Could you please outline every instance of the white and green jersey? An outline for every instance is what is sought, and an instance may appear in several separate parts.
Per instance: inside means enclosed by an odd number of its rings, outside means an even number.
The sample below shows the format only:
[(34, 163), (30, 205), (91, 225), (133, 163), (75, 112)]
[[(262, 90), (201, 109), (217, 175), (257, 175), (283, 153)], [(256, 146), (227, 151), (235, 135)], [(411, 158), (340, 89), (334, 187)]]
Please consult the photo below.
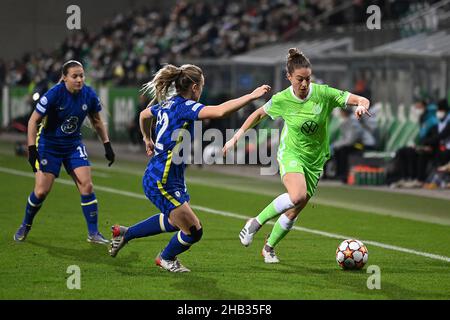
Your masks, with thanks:
[(277, 158), (280, 163), (285, 159), (297, 159), (307, 168), (321, 171), (325, 163), (329, 158), (329, 136), (328, 127), (331, 113), (334, 107), (338, 107), (345, 108), (350, 94), (349, 92), (335, 89), (328, 86), (311, 83), (308, 95), (304, 100), (297, 97), (294, 92), (292, 86), (274, 95), (264, 106), (265, 111), (273, 120), (281, 116), (285, 122), (281, 135)]

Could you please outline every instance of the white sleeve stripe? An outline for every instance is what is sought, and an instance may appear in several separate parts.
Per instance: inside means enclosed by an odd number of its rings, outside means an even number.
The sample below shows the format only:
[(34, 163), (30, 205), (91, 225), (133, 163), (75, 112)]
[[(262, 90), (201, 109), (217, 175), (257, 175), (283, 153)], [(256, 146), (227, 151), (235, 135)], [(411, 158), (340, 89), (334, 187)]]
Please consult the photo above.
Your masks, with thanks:
[(264, 104), (263, 108), (266, 113), (267, 113), (267, 112), (270, 108), (272, 104), (272, 100), (270, 99), (269, 101)]
[(273, 121), (274, 119), (274, 118), (269, 112), (270, 109), (272, 105), (272, 99), (270, 99), (270, 100), (266, 102), (263, 106), (263, 109), (268, 116), (269, 114), (269, 116)]
[(36, 109), (43, 113), (47, 112), (46, 111), (46, 108), (45, 108), (38, 103), (36, 107)]
[(203, 106), (204, 105), (200, 103), (196, 103), (192, 108), (192, 109), (194, 112), (198, 110), (197, 109)]
[(345, 106), (347, 106), (347, 104), (351, 94), (352, 93), (348, 92), (345, 102)]

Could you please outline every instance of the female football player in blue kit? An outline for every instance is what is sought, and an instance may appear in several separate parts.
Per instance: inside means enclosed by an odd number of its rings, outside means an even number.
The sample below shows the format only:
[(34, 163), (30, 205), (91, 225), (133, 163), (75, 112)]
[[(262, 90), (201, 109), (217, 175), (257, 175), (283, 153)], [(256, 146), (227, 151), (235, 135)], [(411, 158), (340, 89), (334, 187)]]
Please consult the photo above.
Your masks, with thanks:
[[(105, 244), (109, 243), (98, 230), (98, 218), (97, 201), (93, 188), (90, 166), (85, 146), (82, 142), (80, 128), (87, 115), (104, 145), (105, 155), (111, 166), (115, 157), (107, 132), (99, 113), (101, 109), (100, 101), (93, 89), (88, 86), (84, 85), (84, 71), (81, 63), (71, 59), (63, 65), (61, 81), (42, 96), (28, 122), (28, 138), (29, 162), (35, 174), (35, 184), (33, 192), (28, 196), (24, 220), (14, 236), (14, 240), (21, 242), (25, 240), (31, 228), (33, 220), (50, 191), (55, 180), (59, 175), (62, 163), (72, 177), (81, 195), (81, 207), (87, 223), (88, 231), (87, 241), (94, 243)], [(40, 122), (39, 132), (37, 126)]]
[[(177, 154), (178, 147), (182, 141), (181, 135), (174, 139), (177, 130), (182, 129), (193, 131), (194, 120), (222, 118), (238, 110), (251, 101), (262, 96), (271, 89), (267, 84), (257, 88), (251, 93), (236, 99), (230, 100), (217, 106), (205, 106), (198, 102), (202, 93), (204, 82), (203, 72), (198, 66), (188, 64), (178, 67), (169, 64), (157, 72), (153, 80), (143, 87), (152, 93), (154, 97), (148, 108), (140, 113), (140, 125), (148, 156), (154, 155), (149, 162), (143, 178), (143, 187), (147, 198), (162, 212), (130, 227), (116, 225), (112, 227), (112, 239), (110, 249), (110, 255), (115, 257), (120, 249), (132, 239), (150, 236), (161, 233), (177, 231), (162, 252), (157, 256), (155, 261), (158, 266), (171, 272), (187, 272), (191, 271), (180, 263), (176, 257), (201, 239), (203, 232), (201, 223), (189, 205), (190, 198), (184, 180), (185, 163), (178, 164), (172, 161), (173, 154)], [(156, 118), (155, 141), (153, 141), (148, 122)], [(172, 84), (176, 90), (176, 95), (167, 98)]]

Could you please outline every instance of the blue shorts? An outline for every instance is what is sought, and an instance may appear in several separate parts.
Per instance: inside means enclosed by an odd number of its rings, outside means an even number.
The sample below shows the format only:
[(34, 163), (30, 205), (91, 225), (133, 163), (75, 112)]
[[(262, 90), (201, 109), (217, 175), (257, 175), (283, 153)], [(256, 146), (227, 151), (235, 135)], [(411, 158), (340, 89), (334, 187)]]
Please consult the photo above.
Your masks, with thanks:
[(167, 185), (163, 186), (159, 181), (155, 185), (151, 186), (147, 183), (143, 183), (144, 190), (145, 194), (150, 201), (165, 215), (169, 215), (171, 211), (180, 206), (184, 203), (190, 201), (190, 197), (185, 187), (171, 187)]
[(68, 174), (70, 174), (75, 168), (86, 166), (90, 166), (90, 162), (88, 161), (88, 157), (85, 145), (80, 142), (77, 146), (66, 151), (57, 150), (47, 145), (38, 145), (38, 152), (40, 161), (35, 167), (43, 172), (54, 174), (53, 175), (57, 178), (60, 172), (61, 166), (63, 164)]

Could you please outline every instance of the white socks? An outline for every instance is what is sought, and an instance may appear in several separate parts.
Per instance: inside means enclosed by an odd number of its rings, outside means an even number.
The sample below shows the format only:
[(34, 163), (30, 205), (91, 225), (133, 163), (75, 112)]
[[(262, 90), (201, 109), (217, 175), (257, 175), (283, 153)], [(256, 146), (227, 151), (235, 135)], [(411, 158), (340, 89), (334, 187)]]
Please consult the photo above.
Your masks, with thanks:
[(278, 222), (283, 229), (288, 230), (292, 229), (293, 226), (297, 219), (297, 218), (293, 220), (290, 220), (286, 215), (282, 214), (278, 220)]
[(279, 196), (273, 201), (274, 207), (277, 213), (283, 213), (288, 210), (294, 207), (294, 205), (290, 199), (289, 195), (288, 193), (284, 193)]

